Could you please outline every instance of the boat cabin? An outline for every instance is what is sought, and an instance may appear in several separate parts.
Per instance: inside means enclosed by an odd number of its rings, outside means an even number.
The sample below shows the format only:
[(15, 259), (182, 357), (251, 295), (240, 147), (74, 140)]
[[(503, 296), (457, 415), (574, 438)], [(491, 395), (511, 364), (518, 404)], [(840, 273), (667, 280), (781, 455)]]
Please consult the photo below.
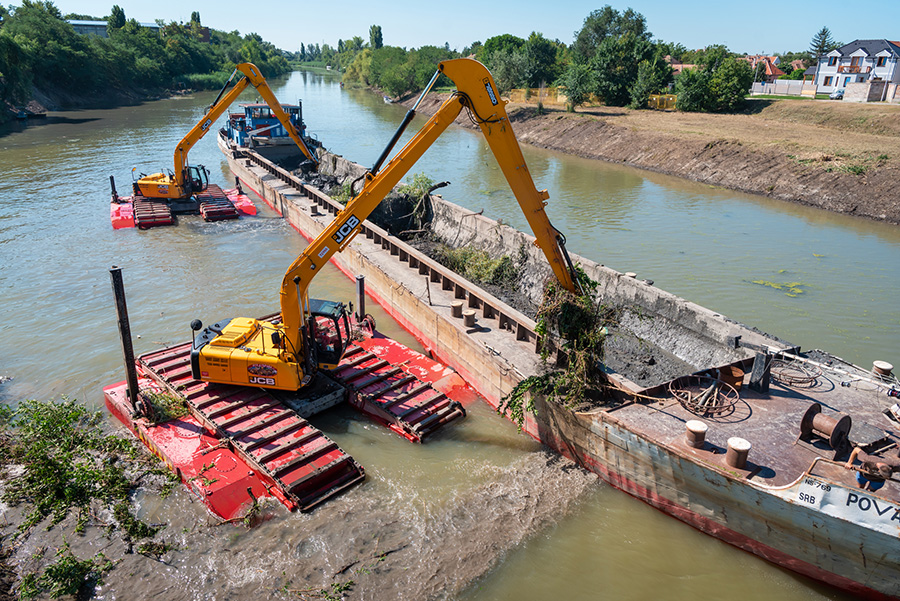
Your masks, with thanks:
[[(226, 128), (227, 138), (234, 144), (240, 147), (250, 147), (262, 144), (266, 144), (278, 139), (285, 140), (291, 143), (288, 133), (272, 112), (271, 108), (265, 103), (241, 104), (242, 112), (229, 113)], [(302, 105), (283, 104), (282, 107), (288, 115), (291, 121), (304, 136), (305, 125), (302, 120)]]

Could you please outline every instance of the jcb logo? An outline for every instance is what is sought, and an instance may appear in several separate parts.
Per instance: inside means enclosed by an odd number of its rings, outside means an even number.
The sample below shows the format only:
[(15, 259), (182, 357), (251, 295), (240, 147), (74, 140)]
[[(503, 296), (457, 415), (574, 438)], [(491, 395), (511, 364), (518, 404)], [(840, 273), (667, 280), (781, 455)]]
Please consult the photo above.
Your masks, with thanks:
[(331, 237), (337, 242), (335, 243), (341, 244), (352, 232), (360, 222), (358, 218), (352, 215), (350, 217), (344, 225), (340, 227), (336, 234)]
[(266, 386), (275, 386), (275, 379), (270, 377), (250, 376), (249, 381), (250, 384), (256, 384)]
[(212, 120), (208, 119), (201, 125), (201, 131), (206, 131), (211, 124), (212, 124)]
[(489, 78), (484, 78), (483, 83), (485, 87), (491, 101), (494, 106), (498, 104), (497, 98), (491, 85)]

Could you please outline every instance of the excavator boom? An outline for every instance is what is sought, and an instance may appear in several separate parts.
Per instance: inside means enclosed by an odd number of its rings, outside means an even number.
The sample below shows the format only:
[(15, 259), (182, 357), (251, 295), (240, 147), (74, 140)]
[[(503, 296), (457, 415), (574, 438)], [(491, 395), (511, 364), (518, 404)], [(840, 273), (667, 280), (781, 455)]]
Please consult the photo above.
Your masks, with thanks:
[[(312, 374), (315, 365), (311, 331), (315, 328), (311, 314), (307, 292), (310, 282), (335, 253), (343, 250), (360, 230), (360, 225), (464, 109), (468, 110), (483, 132), (535, 235), (537, 243), (544, 253), (561, 285), (571, 291), (576, 291), (576, 282), (564, 245), (564, 237), (551, 224), (545, 212), (547, 192), (536, 189), (505, 111), (506, 102), (500, 99), (492, 77), (483, 65), (470, 58), (444, 61), (415, 106), (409, 112), (388, 147), (365, 177), (365, 182), (361, 190), (309, 245), (291, 265), (283, 278), (280, 295), (282, 321), (266, 352), (266, 327), (255, 320), (238, 318), (209, 327), (195, 339), (195, 377), (214, 382), (261, 385), (276, 388), (297, 390)], [(419, 104), (441, 72), (457, 84), (457, 90), (389, 162), (379, 171), (382, 163), (411, 120)], [(252, 360), (258, 364), (266, 354), (273, 356), (266, 371), (274, 375), (265, 380), (245, 374), (241, 366)], [(246, 357), (235, 349), (245, 349), (253, 358)], [(212, 350), (203, 351), (205, 344)]]
[[(241, 63), (236, 66), (234, 71), (214, 102), (208, 108), (204, 115), (179, 142), (174, 153), (174, 173), (170, 175), (160, 173), (140, 178), (137, 182), (141, 194), (148, 197), (178, 199), (187, 198), (196, 192), (203, 191), (196, 189), (189, 175), (188, 153), (210, 130), (213, 124), (241, 94), (246, 88), (252, 85), (268, 105), (287, 133), (308, 159), (318, 165), (318, 160), (305, 143), (257, 67), (251, 63)], [(230, 90), (224, 92), (239, 72), (243, 75)]]

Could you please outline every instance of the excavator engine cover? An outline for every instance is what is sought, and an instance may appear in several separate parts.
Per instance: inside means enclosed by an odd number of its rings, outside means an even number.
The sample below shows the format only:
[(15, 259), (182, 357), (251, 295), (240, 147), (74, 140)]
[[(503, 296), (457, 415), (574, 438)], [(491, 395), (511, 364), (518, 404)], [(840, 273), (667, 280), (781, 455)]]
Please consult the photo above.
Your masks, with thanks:
[(198, 380), (224, 384), (257, 386), (293, 391), (300, 388), (303, 374), (299, 364), (285, 360), (288, 356), (272, 342), (271, 333), (280, 329), (276, 326), (250, 318), (235, 318), (219, 322), (200, 331), (194, 339), (191, 354), (192, 376)]

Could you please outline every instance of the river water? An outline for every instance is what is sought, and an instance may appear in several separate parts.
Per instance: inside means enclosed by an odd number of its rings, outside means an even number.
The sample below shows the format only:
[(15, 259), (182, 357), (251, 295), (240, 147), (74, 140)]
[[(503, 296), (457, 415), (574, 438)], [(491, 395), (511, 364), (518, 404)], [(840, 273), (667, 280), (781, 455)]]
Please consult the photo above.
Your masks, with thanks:
[[(128, 554), (99, 588), (101, 598), (296, 598), (297, 592), (354, 580), (350, 599), (539, 599), (652, 598), (841, 598), (837, 593), (714, 540), (601, 483), (596, 478), (547, 453), (485, 407), (474, 406), (463, 424), (454, 424), (425, 445), (414, 446), (343, 408), (317, 419), (316, 424), (367, 468), (368, 482), (308, 515), (288, 514), (277, 506), (267, 509), (267, 521), (252, 530), (210, 526), (203, 508), (182, 491), (163, 501), (150, 493), (139, 498), (143, 518), (170, 524), (163, 536), (180, 547), (159, 562)], [(213, 94), (196, 94), (133, 107), (53, 113), (45, 124), (8, 129), (0, 139), (0, 304), (0, 375), (13, 379), (0, 386), (0, 399), (11, 404), (22, 398), (78, 398), (94, 408), (102, 406), (102, 386), (122, 379), (122, 363), (107, 269), (122, 265), (137, 353), (185, 340), (194, 317), (209, 323), (230, 316), (264, 314), (276, 309), (281, 276), (306, 242), (271, 211), (237, 222), (210, 224), (188, 216), (175, 228), (112, 231), (108, 216), (108, 176), (114, 174), (121, 194), (129, 191), (132, 167), (147, 173), (170, 167), (175, 143), (197, 120)], [(549, 215), (576, 253), (655, 281), (658, 286), (807, 348), (822, 347), (863, 366), (877, 359), (900, 362), (900, 306), (896, 301), (900, 271), (900, 229), (525, 147), (525, 155), (539, 188), (550, 189)], [(282, 102), (303, 99), (306, 124), (330, 149), (364, 165), (373, 163), (405, 112), (366, 92), (341, 89), (334, 75), (298, 72), (272, 85)], [(526, 223), (479, 133), (452, 127), (413, 170), (453, 184), (442, 191), (448, 199), (523, 229)], [(117, 547), (96, 531), (79, 538), (59, 527), (19, 549), (18, 560), (66, 536), (76, 553), (115, 552)], [(191, 151), (191, 162), (210, 166), (211, 180), (227, 187), (232, 179), (211, 135)], [(354, 284), (331, 268), (314, 281), (312, 295), (350, 301)], [(371, 305), (381, 330), (415, 347), (414, 340)]]

